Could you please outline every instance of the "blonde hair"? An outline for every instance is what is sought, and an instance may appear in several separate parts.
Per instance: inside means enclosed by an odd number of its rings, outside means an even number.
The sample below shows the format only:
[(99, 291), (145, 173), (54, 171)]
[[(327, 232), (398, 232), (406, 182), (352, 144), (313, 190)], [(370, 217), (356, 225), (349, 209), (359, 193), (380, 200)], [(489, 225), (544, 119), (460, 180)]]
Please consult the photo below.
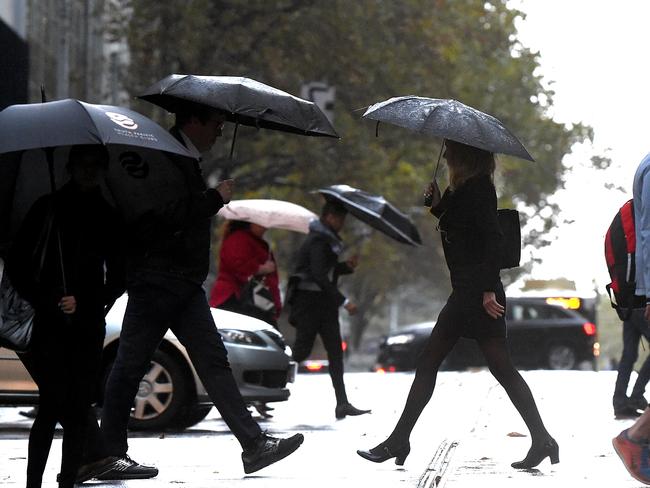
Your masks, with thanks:
[(488, 151), (451, 140), (445, 140), (445, 145), (451, 152), (451, 157), (447, 158), (447, 162), (450, 175), (450, 185), (453, 189), (457, 189), (469, 179), (475, 176), (482, 175), (488, 175), (492, 180), (496, 166), (494, 154)]

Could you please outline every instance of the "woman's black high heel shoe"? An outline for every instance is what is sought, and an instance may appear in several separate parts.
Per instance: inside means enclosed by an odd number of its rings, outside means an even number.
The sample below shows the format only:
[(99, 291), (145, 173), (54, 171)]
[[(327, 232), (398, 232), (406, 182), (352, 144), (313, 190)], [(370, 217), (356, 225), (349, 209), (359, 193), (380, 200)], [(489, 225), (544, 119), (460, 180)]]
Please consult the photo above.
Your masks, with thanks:
[(357, 454), (367, 460), (377, 463), (381, 463), (391, 458), (395, 458), (395, 465), (402, 466), (410, 452), (410, 444), (408, 441), (404, 444), (393, 447), (388, 446), (386, 443), (382, 443), (375, 447), (369, 450), (357, 450)]
[(522, 461), (512, 463), (511, 466), (516, 469), (530, 469), (535, 467), (541, 463), (546, 457), (549, 457), (552, 464), (556, 464), (559, 463), (559, 446), (553, 438), (548, 438), (544, 443), (532, 446), (527, 455)]

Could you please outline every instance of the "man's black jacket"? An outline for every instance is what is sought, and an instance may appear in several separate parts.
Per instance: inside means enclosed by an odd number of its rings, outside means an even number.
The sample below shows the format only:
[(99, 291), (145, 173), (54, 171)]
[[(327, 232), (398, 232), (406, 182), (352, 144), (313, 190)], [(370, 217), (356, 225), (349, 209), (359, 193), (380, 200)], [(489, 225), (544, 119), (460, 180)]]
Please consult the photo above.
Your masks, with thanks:
[(322, 225), (311, 226), (309, 235), (298, 251), (295, 266), (290, 285), (298, 289), (311, 289), (321, 292), (337, 306), (341, 306), (345, 302), (345, 297), (337, 288), (338, 276), (352, 273), (353, 269), (344, 262), (338, 262), (338, 253), (333, 250), (341, 246), (341, 242), (337, 235)]
[[(151, 272), (182, 278), (201, 285), (205, 281), (209, 269), (211, 234), (211, 219), (225, 203), (216, 189), (207, 189), (198, 162), (188, 158), (170, 156), (184, 176), (187, 192), (185, 197), (174, 201), (163, 207), (147, 213), (130, 226), (129, 260), (128, 265), (130, 279)], [(178, 128), (174, 127), (169, 132), (185, 145)]]

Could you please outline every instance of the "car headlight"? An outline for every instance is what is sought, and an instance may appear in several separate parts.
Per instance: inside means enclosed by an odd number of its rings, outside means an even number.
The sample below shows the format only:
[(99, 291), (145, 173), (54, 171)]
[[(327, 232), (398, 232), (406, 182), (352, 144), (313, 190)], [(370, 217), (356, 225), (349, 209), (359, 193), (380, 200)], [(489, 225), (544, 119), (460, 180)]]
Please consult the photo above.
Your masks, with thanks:
[(234, 329), (221, 329), (220, 332), (224, 341), (224, 342), (248, 345), (265, 347), (267, 344), (263, 339), (253, 332)]
[(401, 334), (389, 337), (386, 341), (386, 345), (399, 345), (411, 343), (415, 338), (415, 334)]

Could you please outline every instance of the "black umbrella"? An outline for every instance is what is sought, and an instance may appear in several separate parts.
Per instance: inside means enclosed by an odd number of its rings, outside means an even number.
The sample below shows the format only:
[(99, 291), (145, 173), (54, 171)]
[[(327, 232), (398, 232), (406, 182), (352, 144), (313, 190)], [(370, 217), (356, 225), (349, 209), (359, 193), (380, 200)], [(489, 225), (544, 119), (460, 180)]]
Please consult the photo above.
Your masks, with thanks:
[(332, 199), (342, 203), (350, 213), (359, 219), (392, 238), (400, 242), (412, 245), (421, 245), (421, 239), (417, 229), (407, 216), (379, 195), (373, 195), (361, 190), (345, 185), (333, 185), (317, 190), (327, 199)]
[(150, 119), (129, 109), (106, 105), (95, 105), (71, 99), (51, 102), (10, 106), (0, 112), (0, 242), (7, 242), (17, 229), (25, 214), (37, 198), (53, 190), (66, 179), (65, 165), (70, 146), (84, 144), (103, 144), (108, 148), (111, 158), (106, 178), (109, 195), (127, 220), (178, 197), (183, 189), (183, 176), (173, 162), (161, 151), (194, 158), (198, 156), (189, 151), (164, 129)]
[(222, 76), (208, 76), (172, 74), (148, 87), (138, 97), (157, 105), (171, 112), (176, 112), (187, 101), (206, 105), (223, 111), (230, 122), (253, 127), (269, 129), (309, 136), (339, 137), (326, 117), (316, 104), (257, 81), (244, 77)]
[(406, 128), (422, 134), (426, 134), (440, 137), (483, 149), (493, 153), (507, 154), (531, 161), (535, 161), (521, 143), (497, 118), (480, 111), (455, 100), (447, 99), (437, 99), (414, 96), (404, 96), (390, 99), (370, 106), (362, 116), (382, 123), (386, 122)]
[(88, 144), (115, 144), (155, 149), (196, 158), (200, 155), (190, 152), (163, 128), (150, 119), (134, 111), (125, 108), (107, 105), (96, 105), (73, 99), (68, 99), (59, 101), (9, 106), (0, 112), (0, 154), (31, 149)]

